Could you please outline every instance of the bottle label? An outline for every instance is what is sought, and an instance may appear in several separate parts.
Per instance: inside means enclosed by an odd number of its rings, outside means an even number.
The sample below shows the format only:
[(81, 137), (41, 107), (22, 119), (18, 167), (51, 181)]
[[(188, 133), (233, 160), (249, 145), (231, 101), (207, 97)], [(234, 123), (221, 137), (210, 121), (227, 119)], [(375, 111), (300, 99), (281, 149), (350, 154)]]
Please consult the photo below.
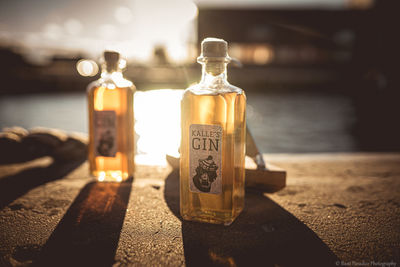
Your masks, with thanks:
[(189, 143), (190, 150), (189, 154), (190, 168), (190, 191), (197, 193), (222, 194), (222, 150), (223, 140), (222, 127), (218, 125), (192, 124), (189, 129), (190, 133)]
[(116, 112), (112, 110), (104, 110), (102, 111), (94, 111), (94, 148), (96, 156), (107, 157), (115, 157), (117, 150), (117, 140), (116, 135), (117, 137), (116, 126)]

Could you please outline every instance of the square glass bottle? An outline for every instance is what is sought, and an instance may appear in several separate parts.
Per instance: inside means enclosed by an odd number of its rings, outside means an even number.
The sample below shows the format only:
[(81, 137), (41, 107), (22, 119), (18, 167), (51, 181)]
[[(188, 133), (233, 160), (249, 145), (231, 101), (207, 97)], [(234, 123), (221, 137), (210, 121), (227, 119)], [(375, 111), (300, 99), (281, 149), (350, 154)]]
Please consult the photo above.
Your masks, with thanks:
[(227, 225), (231, 224), (244, 208), (245, 182), (245, 175), (244, 163), (245, 159), (246, 121), (246, 98), (243, 90), (228, 83), (226, 72), (226, 66), (231, 60), (227, 52), (227, 42), (221, 39), (207, 38), (202, 43), (202, 52), (197, 61), (202, 65), (202, 79), (199, 83), (185, 90), (181, 104), (181, 124), (182, 136), (180, 152), (180, 212), (183, 219)]
[(120, 65), (120, 57), (119, 53), (112, 51), (104, 51), (104, 62), (100, 79), (91, 83), (88, 87), (87, 92), (89, 116), (89, 137), (88, 156), (91, 174), (96, 177), (98, 181), (114, 181), (119, 182), (125, 180), (133, 175), (134, 169), (134, 124), (133, 101), (135, 87), (133, 83), (123, 77)]

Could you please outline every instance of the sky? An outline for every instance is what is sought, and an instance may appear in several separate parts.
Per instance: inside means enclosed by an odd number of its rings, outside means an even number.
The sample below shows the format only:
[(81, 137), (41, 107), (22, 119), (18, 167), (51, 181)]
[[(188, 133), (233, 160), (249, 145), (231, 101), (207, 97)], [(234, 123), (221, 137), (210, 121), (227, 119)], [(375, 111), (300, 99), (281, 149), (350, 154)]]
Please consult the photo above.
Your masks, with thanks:
[(161, 45), (165, 46), (172, 60), (179, 61), (188, 57), (190, 43), (195, 45), (197, 36), (195, 20), (198, 13), (198, 6), (238, 8), (244, 7), (253, 8), (261, 7), (278, 8), (341, 8), (345, 7), (346, 0), (218, 0), (197, 0), (193, 2), (189, 0), (118, 0), (110, 1), (78, 0), (0, 0), (0, 44), (15, 44), (25, 48), (33, 61), (64, 51), (82, 53), (88, 57), (93, 58), (105, 49), (114, 49), (119, 51), (129, 58), (134, 58), (139, 61), (148, 59), (152, 52), (155, 45)]

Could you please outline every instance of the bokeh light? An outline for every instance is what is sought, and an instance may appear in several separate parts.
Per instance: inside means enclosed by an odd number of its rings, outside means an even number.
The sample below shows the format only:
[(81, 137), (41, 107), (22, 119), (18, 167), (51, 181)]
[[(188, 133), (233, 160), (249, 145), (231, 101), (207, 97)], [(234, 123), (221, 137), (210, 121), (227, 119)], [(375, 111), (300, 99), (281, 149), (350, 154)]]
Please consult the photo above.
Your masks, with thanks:
[(115, 19), (121, 24), (127, 24), (132, 21), (133, 15), (131, 9), (127, 8), (129, 7), (122, 6), (120, 6), (116, 8), (114, 14)]
[(82, 30), (82, 25), (80, 21), (76, 19), (71, 18), (67, 20), (66, 20), (64, 24), (64, 27), (67, 33), (68, 33), (71, 35), (78, 35)]
[(254, 49), (253, 57), (253, 61), (257, 64), (261, 65), (269, 63), (273, 58), (273, 51), (270, 47), (266, 46), (259, 46)]
[(44, 37), (51, 40), (57, 40), (63, 36), (63, 28), (59, 25), (55, 23), (48, 23), (44, 25), (43, 32)]
[(196, 4), (193, 2), (189, 1), (184, 3), (183, 9), (185, 16), (186, 21), (190, 21), (194, 19), (198, 16), (198, 8)]
[(99, 69), (97, 64), (93, 60), (83, 59), (81, 60), (79, 60), (76, 65), (76, 68), (78, 72), (81, 76), (90, 77), (94, 76), (98, 73)]

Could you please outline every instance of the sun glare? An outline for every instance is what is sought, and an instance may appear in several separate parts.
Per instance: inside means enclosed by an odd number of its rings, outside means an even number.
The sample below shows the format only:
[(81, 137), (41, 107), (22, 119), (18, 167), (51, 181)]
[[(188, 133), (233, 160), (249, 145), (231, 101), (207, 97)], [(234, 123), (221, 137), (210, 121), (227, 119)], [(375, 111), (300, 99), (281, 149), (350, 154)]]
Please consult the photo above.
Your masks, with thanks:
[(177, 156), (180, 143), (180, 103), (183, 90), (178, 90), (163, 89), (144, 92), (136, 92), (134, 104), (135, 116), (135, 130), (138, 136), (137, 147), (138, 158), (140, 162), (164, 163), (166, 154)]

